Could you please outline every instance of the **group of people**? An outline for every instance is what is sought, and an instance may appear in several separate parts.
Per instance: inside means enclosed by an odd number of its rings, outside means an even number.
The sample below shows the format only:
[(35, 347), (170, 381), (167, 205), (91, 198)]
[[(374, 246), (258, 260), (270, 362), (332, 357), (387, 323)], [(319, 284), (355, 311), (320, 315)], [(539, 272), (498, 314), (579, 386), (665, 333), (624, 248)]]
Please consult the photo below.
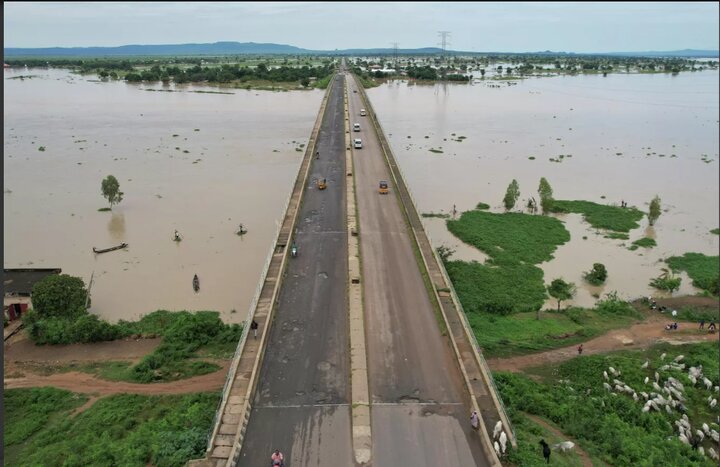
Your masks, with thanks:
[(675, 323), (668, 324), (665, 326), (665, 330), (677, 330), (678, 328), (678, 324), (677, 322), (673, 322)]
[[(714, 321), (711, 321), (708, 327), (708, 331), (713, 334), (716, 330), (716, 325)], [(705, 320), (701, 320), (700, 323), (699, 329), (702, 330), (706, 329), (705, 328)]]
[(623, 200), (621, 200), (621, 206), (622, 208), (626, 208), (627, 206), (627, 202), (626, 202)]

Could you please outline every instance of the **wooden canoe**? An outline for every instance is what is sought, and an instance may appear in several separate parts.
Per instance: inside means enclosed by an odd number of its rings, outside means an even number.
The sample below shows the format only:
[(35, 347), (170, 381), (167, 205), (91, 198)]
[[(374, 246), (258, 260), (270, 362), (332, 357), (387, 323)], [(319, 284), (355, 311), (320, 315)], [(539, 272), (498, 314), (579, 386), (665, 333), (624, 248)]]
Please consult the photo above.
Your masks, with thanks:
[(104, 253), (120, 249), (126, 248), (128, 245), (127, 243), (123, 243), (119, 245), (114, 247), (103, 249), (98, 249), (94, 247), (93, 248), (93, 252), (97, 254), (98, 253)]

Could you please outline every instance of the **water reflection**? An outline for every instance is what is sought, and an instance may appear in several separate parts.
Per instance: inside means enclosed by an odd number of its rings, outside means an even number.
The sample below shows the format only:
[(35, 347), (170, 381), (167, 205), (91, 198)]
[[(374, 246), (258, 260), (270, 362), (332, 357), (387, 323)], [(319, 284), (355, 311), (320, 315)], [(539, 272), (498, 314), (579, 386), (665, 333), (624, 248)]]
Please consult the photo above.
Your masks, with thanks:
[(117, 241), (124, 240), (125, 234), (125, 215), (122, 213), (117, 213), (113, 212), (110, 220), (108, 223), (108, 230), (112, 238)]

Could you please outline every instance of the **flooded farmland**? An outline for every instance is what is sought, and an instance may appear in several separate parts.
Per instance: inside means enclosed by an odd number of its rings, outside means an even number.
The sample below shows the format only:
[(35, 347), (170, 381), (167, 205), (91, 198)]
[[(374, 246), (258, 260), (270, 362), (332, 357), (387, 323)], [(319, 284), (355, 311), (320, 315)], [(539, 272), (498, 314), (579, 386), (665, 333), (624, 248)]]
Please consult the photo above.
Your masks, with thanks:
[[(226, 322), (240, 322), (245, 318), (299, 167), (324, 91), (282, 92), (256, 91), (185, 86), (131, 85), (121, 82), (97, 82), (94, 78), (52, 69), (11, 69), (4, 72), (4, 267), (9, 268), (62, 268), (63, 272), (92, 281), (92, 312), (108, 320), (133, 319), (155, 310), (218, 310)], [(97, 210), (108, 206), (99, 189), (102, 179), (111, 174), (117, 178), (125, 198), (108, 213)], [(129, 248), (96, 255), (92, 251), (126, 242)], [(241, 222), (249, 231), (244, 237), (234, 234)], [(191, 280), (197, 273), (201, 291), (194, 293)], [(180, 243), (172, 240), (176, 228), (182, 237)]]
[[(718, 72), (707, 70), (675, 76), (660, 74), (619, 74), (603, 76), (560, 76), (503, 82), (499, 81), (470, 84), (409, 85), (398, 80), (367, 91), (392, 146), (420, 212), (451, 213), (455, 204), (458, 213), (475, 208), (478, 202), (490, 204), (492, 212), (503, 212), (502, 199), (510, 180), (517, 179), (522, 194), (516, 208), (524, 206), (530, 196), (536, 197), (540, 177), (548, 178), (556, 199), (577, 199), (617, 205), (624, 201), (646, 213), (650, 199), (659, 194), (664, 211), (654, 227), (649, 227), (645, 217), (639, 228), (630, 232), (630, 240), (609, 240), (576, 214), (560, 215), (571, 235), (571, 241), (559, 247), (551, 261), (541, 264), (547, 283), (560, 276), (579, 285), (573, 304), (592, 307), (596, 296), (615, 290), (624, 298), (661, 294), (647, 284), (661, 273), (663, 258), (690, 252), (718, 255), (718, 236), (709, 232), (719, 226), (719, 192), (718, 183), (719, 121)], [(446, 245), (456, 249), (454, 259), (483, 261), (486, 256), (449, 234), (441, 218), (423, 219), (435, 246)], [(596, 261), (605, 264), (610, 277), (602, 288), (588, 286), (581, 277)], [(629, 251), (630, 242), (646, 236), (656, 239), (657, 248)], [(697, 293), (684, 272), (682, 287), (676, 294)]]

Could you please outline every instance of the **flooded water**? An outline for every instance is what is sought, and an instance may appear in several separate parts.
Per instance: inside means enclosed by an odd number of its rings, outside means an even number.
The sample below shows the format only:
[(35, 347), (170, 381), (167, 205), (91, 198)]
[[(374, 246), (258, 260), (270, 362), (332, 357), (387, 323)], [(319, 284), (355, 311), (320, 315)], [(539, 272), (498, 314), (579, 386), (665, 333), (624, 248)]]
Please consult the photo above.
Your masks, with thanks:
[[(245, 318), (282, 216), (307, 143), (324, 91), (285, 92), (222, 90), (231, 94), (198, 93), (216, 88), (129, 85), (121, 82), (100, 82), (62, 70), (12, 69), (4, 72), (4, 267), (62, 268), (63, 272), (83, 278), (87, 284), (93, 274), (91, 311), (108, 320), (131, 319), (158, 309), (217, 310), (227, 322), (239, 322)], [(101, 180), (112, 173), (118, 179), (125, 198), (109, 212), (97, 212), (108, 204), (100, 192)], [(105, 248), (128, 242), (128, 249), (95, 255), (91, 248)], [(200, 279), (200, 292), (194, 293), (191, 281), (195, 273)], [(241, 237), (234, 234), (241, 222), (249, 231)], [(172, 241), (175, 228), (182, 235), (182, 242)], [(179, 92), (147, 92), (146, 88)], [(23, 75), (34, 75), (29, 79), (9, 79)]]
[[(556, 199), (577, 199), (619, 205), (621, 200), (646, 212), (651, 198), (661, 196), (663, 212), (653, 229), (648, 227), (646, 217), (627, 241), (606, 239), (576, 214), (560, 216), (571, 235), (571, 241), (557, 249), (554, 260), (541, 264), (547, 283), (560, 276), (579, 285), (574, 304), (591, 307), (595, 301), (593, 295), (616, 291), (624, 298), (661, 294), (647, 284), (666, 266), (660, 259), (690, 251), (718, 255), (718, 236), (708, 232), (720, 225), (718, 175), (719, 127), (718, 71), (706, 71), (669, 76), (662, 74), (641, 74), (597, 76), (564, 76), (521, 80), (514, 83), (410, 85), (395, 81), (367, 91), (392, 146), (420, 212), (451, 213), (454, 205), (459, 212), (472, 209), (481, 201), (490, 205), (493, 212), (502, 212), (502, 198), (511, 179), (517, 179), (521, 192), (518, 209), (532, 196), (536, 198), (539, 181), (544, 175), (551, 184)], [(454, 259), (483, 261), (484, 256), (449, 234), (442, 219), (424, 218), (424, 222), (435, 246), (458, 247)], [(581, 277), (596, 261), (605, 264), (610, 278), (601, 289), (587, 285)], [(631, 242), (646, 235), (656, 239), (658, 247), (628, 251)], [(683, 286), (677, 294), (698, 292), (683, 273)]]

